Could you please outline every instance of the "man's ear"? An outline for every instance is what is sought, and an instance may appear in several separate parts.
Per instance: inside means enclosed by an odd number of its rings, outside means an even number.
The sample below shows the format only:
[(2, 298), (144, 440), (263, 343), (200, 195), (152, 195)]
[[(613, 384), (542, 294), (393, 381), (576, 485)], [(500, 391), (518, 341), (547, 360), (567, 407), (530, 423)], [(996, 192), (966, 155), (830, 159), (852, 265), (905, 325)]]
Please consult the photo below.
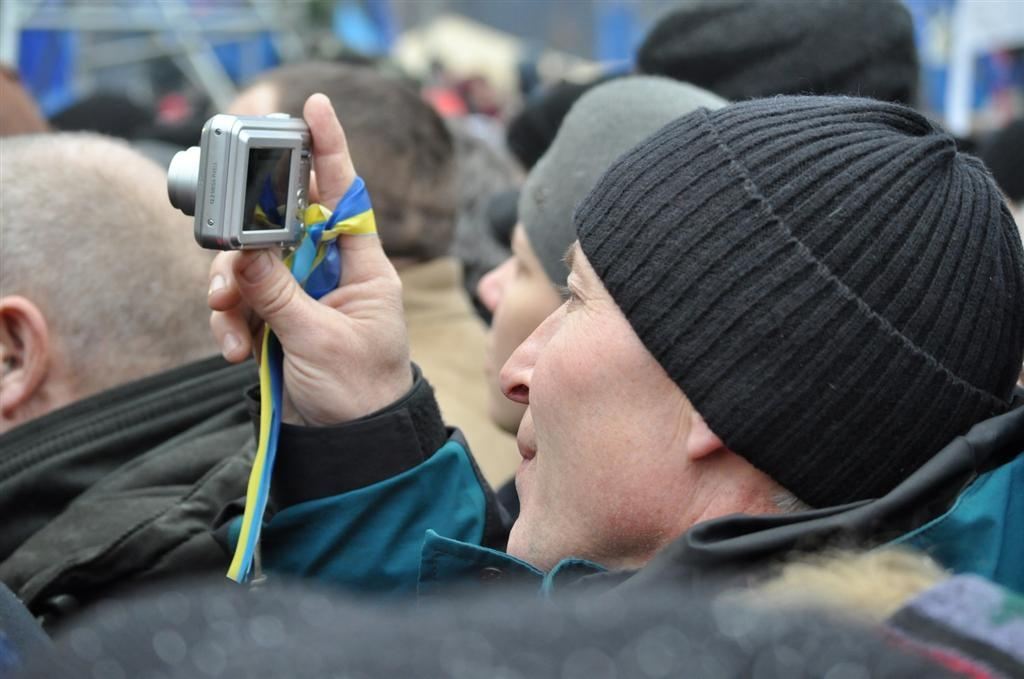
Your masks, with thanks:
[(687, 438), (687, 457), (692, 461), (704, 458), (718, 451), (727, 449), (724, 443), (710, 428), (696, 409), (691, 407), (691, 419), (689, 432)]
[(8, 296), (0, 298), (0, 358), (2, 362), (0, 369), (0, 416), (4, 419), (17, 419), (15, 414), (33, 399), (45, 382), (52, 361), (50, 332), (45, 318), (39, 308), (29, 300), (20, 296)]

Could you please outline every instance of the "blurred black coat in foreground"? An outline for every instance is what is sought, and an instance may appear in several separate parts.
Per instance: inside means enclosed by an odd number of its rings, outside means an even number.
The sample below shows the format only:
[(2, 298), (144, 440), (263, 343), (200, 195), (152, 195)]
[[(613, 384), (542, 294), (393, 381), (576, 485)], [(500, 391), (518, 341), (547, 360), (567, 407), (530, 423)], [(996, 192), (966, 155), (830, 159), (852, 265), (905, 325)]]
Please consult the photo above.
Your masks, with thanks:
[(25, 676), (110, 677), (384, 677), (554, 677), (570, 679), (625, 677), (826, 677), (836, 679), (946, 675), (925, 659), (902, 652), (885, 641), (881, 632), (817, 613), (756, 610), (738, 602), (685, 595), (676, 588), (650, 588), (629, 596), (576, 594), (551, 602), (505, 590), (483, 598), (468, 591), (415, 608), (397, 604), (372, 607), (328, 591), (292, 584), (277, 584), (256, 592), (219, 580), (191, 583), (104, 602), (60, 631), (56, 658), (37, 658)]

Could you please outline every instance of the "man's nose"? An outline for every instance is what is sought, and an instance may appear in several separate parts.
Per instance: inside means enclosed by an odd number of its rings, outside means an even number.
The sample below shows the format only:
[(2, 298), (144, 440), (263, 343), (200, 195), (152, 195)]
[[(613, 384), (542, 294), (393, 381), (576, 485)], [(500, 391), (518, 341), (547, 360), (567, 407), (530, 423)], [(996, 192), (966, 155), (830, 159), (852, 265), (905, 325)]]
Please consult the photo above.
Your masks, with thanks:
[(514, 257), (510, 257), (501, 264), (494, 268), (482, 277), (478, 283), (476, 294), (487, 310), (493, 314), (500, 303), (511, 275), (514, 270)]
[(528, 405), (533, 370), (538, 358), (556, 331), (564, 313), (564, 305), (551, 313), (512, 354), (501, 369), (499, 377), (499, 385), (504, 395), (512, 401)]

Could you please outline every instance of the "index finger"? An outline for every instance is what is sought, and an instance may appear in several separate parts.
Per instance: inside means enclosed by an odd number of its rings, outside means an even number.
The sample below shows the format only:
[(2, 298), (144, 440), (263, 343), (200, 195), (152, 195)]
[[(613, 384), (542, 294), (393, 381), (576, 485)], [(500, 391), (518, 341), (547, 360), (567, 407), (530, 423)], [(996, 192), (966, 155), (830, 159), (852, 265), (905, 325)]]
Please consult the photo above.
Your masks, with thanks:
[(354, 180), (356, 175), (347, 144), (344, 132), (330, 101), (324, 94), (318, 93), (310, 96), (304, 105), (303, 116), (310, 129), (313, 142), (313, 163), (316, 177), (319, 200), (326, 208), (333, 210)]
[(209, 277), (208, 304), (211, 309), (217, 311), (224, 311), (232, 309), (240, 304), (241, 299), (233, 272), (233, 260), (238, 256), (238, 252), (219, 252), (211, 264)]

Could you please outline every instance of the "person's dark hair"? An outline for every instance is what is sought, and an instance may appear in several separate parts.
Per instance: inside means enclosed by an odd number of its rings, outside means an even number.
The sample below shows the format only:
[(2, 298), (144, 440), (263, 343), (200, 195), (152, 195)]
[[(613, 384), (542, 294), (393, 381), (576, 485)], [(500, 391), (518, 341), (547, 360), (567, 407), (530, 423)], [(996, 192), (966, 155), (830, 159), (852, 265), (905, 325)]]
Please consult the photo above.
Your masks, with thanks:
[(268, 83), (276, 89), (279, 109), (293, 116), (301, 116), (304, 103), (311, 94), (322, 92), (330, 99), (345, 130), (353, 160), (370, 193), (382, 242), (389, 257), (404, 257), (425, 261), (447, 254), (453, 238), (456, 206), (454, 145), (451, 135), (441, 118), (406, 81), (366, 67), (326, 62), (308, 62), (286, 65), (264, 75), (253, 84)]

